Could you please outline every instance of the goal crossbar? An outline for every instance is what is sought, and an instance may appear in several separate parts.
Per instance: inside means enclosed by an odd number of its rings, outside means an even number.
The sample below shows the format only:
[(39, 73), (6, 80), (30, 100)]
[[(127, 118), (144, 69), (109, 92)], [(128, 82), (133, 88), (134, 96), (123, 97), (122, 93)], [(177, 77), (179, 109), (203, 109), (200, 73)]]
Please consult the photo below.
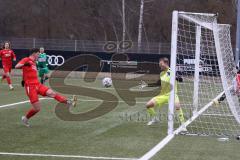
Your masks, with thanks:
[(211, 13), (201, 13), (189, 12), (179, 11), (177, 12), (181, 14), (192, 15), (198, 15), (211, 16), (217, 16), (217, 14)]
[(181, 14), (179, 14), (179, 18), (180, 17), (189, 21), (191, 21), (206, 28), (210, 30), (213, 30), (213, 26), (212, 23), (202, 22), (195, 19), (187, 15)]

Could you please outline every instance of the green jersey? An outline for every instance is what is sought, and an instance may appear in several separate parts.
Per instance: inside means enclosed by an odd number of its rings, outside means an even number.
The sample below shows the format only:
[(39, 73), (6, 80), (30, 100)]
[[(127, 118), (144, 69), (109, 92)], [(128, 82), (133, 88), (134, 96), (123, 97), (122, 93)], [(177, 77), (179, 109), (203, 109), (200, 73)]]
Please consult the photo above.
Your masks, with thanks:
[[(160, 95), (169, 95), (170, 93), (171, 85), (170, 85), (171, 69), (169, 68), (168, 70), (164, 71), (163, 71), (160, 73), (161, 87)], [(176, 86), (175, 84), (175, 94), (177, 94), (177, 82), (175, 82)]]
[(43, 68), (47, 68), (48, 64), (47, 58), (47, 54), (45, 53), (41, 53), (40, 52), (39, 57), (37, 61), (37, 66), (39, 69)]

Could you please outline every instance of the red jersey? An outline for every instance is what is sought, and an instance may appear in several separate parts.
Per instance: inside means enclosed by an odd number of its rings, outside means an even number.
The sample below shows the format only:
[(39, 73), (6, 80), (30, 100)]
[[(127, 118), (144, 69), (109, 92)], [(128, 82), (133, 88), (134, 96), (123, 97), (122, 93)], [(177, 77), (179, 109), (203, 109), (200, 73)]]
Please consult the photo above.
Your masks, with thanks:
[(0, 51), (0, 57), (2, 60), (2, 65), (5, 66), (12, 66), (12, 60), (15, 59), (16, 59), (16, 55), (14, 54), (13, 50), (9, 49), (4, 49)]
[(240, 74), (237, 74), (236, 76), (236, 80), (237, 84), (236, 84), (238, 89), (239, 87), (240, 89)]
[(38, 84), (39, 82), (38, 78), (38, 74), (36, 65), (35, 61), (34, 61), (28, 57), (27, 58), (23, 58), (18, 64), (23, 64), (28, 63), (32, 65), (30, 66), (24, 66), (22, 67), (23, 75), (23, 79), (27, 85), (30, 84)]

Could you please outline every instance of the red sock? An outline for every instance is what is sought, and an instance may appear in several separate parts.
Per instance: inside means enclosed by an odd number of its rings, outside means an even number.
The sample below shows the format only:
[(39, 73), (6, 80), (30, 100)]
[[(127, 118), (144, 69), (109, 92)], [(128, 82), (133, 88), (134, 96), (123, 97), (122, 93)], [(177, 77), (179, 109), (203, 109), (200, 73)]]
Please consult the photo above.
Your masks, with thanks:
[(6, 77), (7, 81), (9, 85), (12, 83), (10, 77)]
[(4, 74), (2, 77), (3, 81), (6, 77)]
[(53, 98), (56, 100), (61, 103), (65, 103), (66, 105), (67, 101), (67, 98), (58, 94), (55, 94), (57, 95)]
[(39, 110), (34, 110), (36, 109), (32, 108), (27, 112), (26, 116), (28, 120), (29, 119), (35, 115), (35, 114), (39, 112)]

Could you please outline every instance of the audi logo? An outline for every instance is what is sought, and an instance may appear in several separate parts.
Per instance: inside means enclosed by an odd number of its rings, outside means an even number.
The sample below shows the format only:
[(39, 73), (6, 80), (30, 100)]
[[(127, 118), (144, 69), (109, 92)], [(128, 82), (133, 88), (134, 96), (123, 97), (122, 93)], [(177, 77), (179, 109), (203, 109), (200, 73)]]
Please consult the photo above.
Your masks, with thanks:
[(57, 55), (47, 55), (48, 60), (48, 64), (52, 66), (62, 66), (65, 62), (65, 60), (63, 56), (59, 55), (55, 56)]

